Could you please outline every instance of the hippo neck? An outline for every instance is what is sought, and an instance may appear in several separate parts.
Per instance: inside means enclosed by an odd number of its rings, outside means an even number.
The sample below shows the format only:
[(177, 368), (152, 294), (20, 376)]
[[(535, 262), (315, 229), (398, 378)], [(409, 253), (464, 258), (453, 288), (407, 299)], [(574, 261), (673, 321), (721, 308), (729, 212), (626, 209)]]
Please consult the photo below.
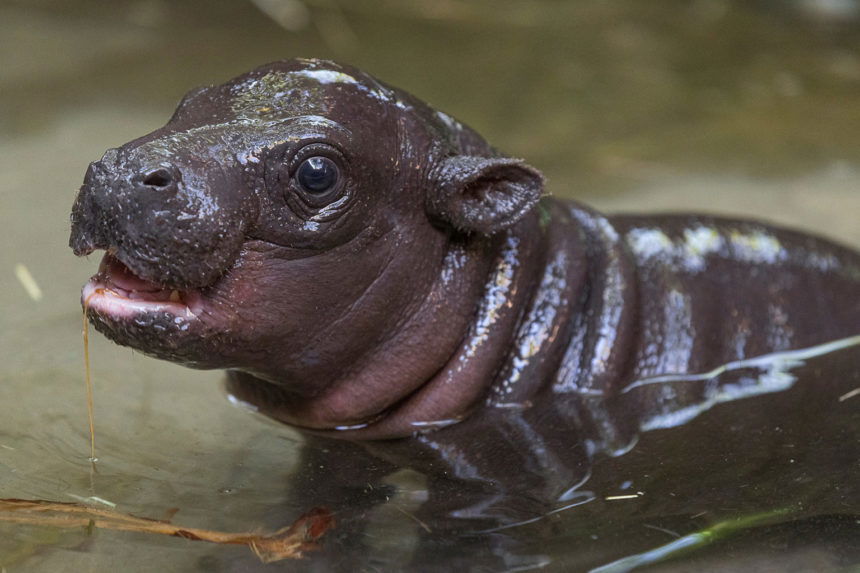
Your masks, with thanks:
[[(442, 301), (458, 299), (450, 290), (470, 281), (455, 276), (482, 271), (471, 320), (456, 349), (427, 377), (417, 380), (395, 380), (398, 388), (412, 388), (406, 395), (393, 393), (389, 400), (364, 419), (349, 417), (343, 405), (361, 408), (362, 397), (328, 399), (337, 393), (314, 398), (310, 403), (296, 404), (280, 388), (238, 372), (231, 373), (230, 392), (241, 400), (253, 403), (268, 415), (315, 432), (346, 439), (384, 439), (401, 437), (456, 423), (476, 407), (527, 408), (535, 396), (545, 389), (599, 394), (625, 364), (630, 333), (619, 326), (635, 305), (624, 296), (629, 296), (631, 264), (605, 219), (591, 212), (548, 201), (505, 234), (461, 253), (471, 259), (467, 265), (459, 256), (449, 256), (427, 299), (428, 304), (414, 314), (412, 325), (424, 324)], [(336, 385), (342, 388), (361, 388), (366, 380), (399, 372), (397, 363), (377, 359), (356, 375)], [(392, 337), (382, 356), (404, 356), (404, 350), (419, 352), (440, 333), (424, 330), (416, 348), (416, 334)], [(339, 419), (330, 413), (344, 411), (343, 423), (307, 423), (303, 412), (326, 412), (329, 422)]]
[(393, 404), (380, 417), (369, 424), (339, 432), (341, 437), (360, 439), (375, 439), (400, 437), (457, 423), (485, 399), (498, 375), (514, 358), (510, 348), (531, 317), (528, 309), (545, 291), (542, 277), (551, 258), (558, 250), (558, 230), (548, 211), (542, 209), (530, 215), (508, 232), (493, 240), (493, 248), (485, 254), (490, 263), (482, 279), (482, 288), (472, 311), (472, 319), (457, 348), (430, 378), (426, 379), (414, 392)]

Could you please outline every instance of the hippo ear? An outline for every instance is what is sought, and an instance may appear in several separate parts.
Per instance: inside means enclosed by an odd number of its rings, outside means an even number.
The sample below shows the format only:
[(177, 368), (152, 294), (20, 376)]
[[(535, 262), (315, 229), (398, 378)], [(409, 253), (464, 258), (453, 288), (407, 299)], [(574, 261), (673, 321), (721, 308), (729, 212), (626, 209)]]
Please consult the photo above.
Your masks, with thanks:
[(526, 214), (538, 201), (542, 195), (544, 179), (540, 172), (520, 160), (502, 157), (492, 158), (460, 155), (446, 158), (435, 173), (435, 186), (426, 199), (430, 215), (449, 224), (459, 231), (490, 235), (511, 226)]

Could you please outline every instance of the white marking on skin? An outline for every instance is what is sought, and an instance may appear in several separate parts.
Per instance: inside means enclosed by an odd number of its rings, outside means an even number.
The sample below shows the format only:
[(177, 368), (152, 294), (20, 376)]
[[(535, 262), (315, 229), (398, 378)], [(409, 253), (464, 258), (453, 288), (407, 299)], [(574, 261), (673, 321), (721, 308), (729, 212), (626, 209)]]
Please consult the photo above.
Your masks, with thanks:
[(567, 257), (565, 252), (556, 253), (554, 258), (547, 268), (538, 291), (540, 296), (533, 304), (537, 310), (528, 322), (527, 333), (520, 346), (519, 351), (521, 356), (526, 359), (533, 357), (544, 343), (551, 341), (553, 321), (559, 308), (563, 307), (565, 302), (561, 296), (566, 286), (564, 271), (567, 264)]
[(332, 70), (321, 69), (319, 70), (303, 70), (292, 72), (288, 75), (293, 75), (313, 80), (323, 85), (334, 84), (345, 84), (354, 85), (369, 95), (376, 99), (387, 103), (391, 98), (388, 94), (381, 90), (372, 88), (364, 84), (352, 76), (343, 72)]
[(300, 125), (307, 125), (324, 127), (335, 128), (347, 135), (351, 135), (351, 132), (342, 125), (327, 117), (319, 115), (304, 115), (294, 119), (295, 124)]
[[(557, 380), (553, 383), (553, 391), (560, 393), (573, 392), (579, 390), (578, 380), (582, 377), (582, 358), (578, 351), (583, 347), (587, 329), (585, 325), (587, 313), (583, 312), (578, 314), (573, 318), (575, 325), (573, 329), (573, 335), (568, 343), (568, 347), (565, 353), (564, 358), (559, 368)], [(597, 391), (600, 395), (603, 392)]]
[(467, 258), (466, 251), (459, 249), (452, 249), (446, 256), (443, 265), (443, 269), (441, 275), (441, 279), (444, 284), (450, 284), (456, 278), (456, 271), (463, 269), (465, 266)]
[[(599, 337), (594, 347), (594, 354), (590, 369), (592, 381), (605, 374), (608, 361), (614, 348), (617, 331), (624, 305), (621, 299), (622, 286), (621, 265), (617, 258), (612, 258), (609, 263), (605, 272), (606, 284), (603, 293), (602, 309), (609, 310), (601, 318), (598, 327)], [(609, 243), (615, 243), (619, 240), (617, 232), (605, 218), (601, 218), (596, 222), (599, 229)], [(591, 380), (586, 386), (592, 386)]]
[[(749, 263), (772, 264), (785, 260), (789, 255), (777, 238), (763, 231), (747, 233), (735, 230), (729, 231), (728, 240), (716, 229), (701, 225), (683, 230), (683, 240), (674, 240), (658, 229), (648, 228), (636, 228), (629, 231), (626, 237), (629, 246), (639, 258), (646, 260), (654, 260), (680, 267), (692, 273), (703, 271), (706, 266), (706, 257), (713, 255), (725, 255)], [(819, 264), (826, 266), (830, 261), (822, 260)]]
[(695, 333), (692, 322), (691, 302), (689, 297), (678, 291), (673, 290), (668, 293), (664, 310), (664, 319), (663, 354), (659, 371), (664, 372), (686, 372), (694, 343)]
[(527, 327), (517, 337), (517, 355), (511, 360), (511, 371), (507, 378), (494, 388), (487, 400), (488, 405), (495, 405), (502, 401), (503, 396), (510, 395), (533, 357), (537, 354), (544, 345), (552, 343), (556, 334), (554, 322), (559, 308), (563, 308), (567, 302), (562, 297), (566, 286), (565, 270), (568, 265), (566, 252), (558, 252), (547, 266), (533, 302), (533, 308), (523, 322)]
[[(576, 319), (581, 322), (577, 332), (584, 332), (585, 325), (595, 321), (593, 329), (598, 333), (590, 357), (583, 356), (583, 360), (589, 360), (588, 364), (582, 363), (560, 375), (555, 387), (560, 390), (585, 394), (603, 395), (597, 387), (600, 377), (605, 376), (610, 358), (616, 345), (617, 327), (625, 307), (621, 297), (625, 284), (621, 261), (608, 250), (609, 257), (603, 272), (605, 282), (599, 301), (595, 301), (593, 306), (586, 315)], [(589, 216), (572, 207), (570, 215), (587, 229), (599, 236), (602, 243), (609, 245), (617, 243), (619, 239), (618, 232), (606, 218)], [(579, 334), (569, 347), (568, 353), (572, 348), (580, 348), (584, 338)], [(592, 317), (595, 311), (599, 314), (597, 318)]]
[(778, 240), (772, 235), (762, 232), (756, 232), (749, 234), (744, 234), (733, 230), (728, 237), (733, 248), (736, 257), (749, 262), (756, 263), (767, 263), (772, 264), (783, 260), (787, 257), (787, 253)]
[(702, 226), (684, 230), (684, 234), (686, 249), (689, 253), (703, 256), (708, 254), (717, 252), (723, 247), (724, 243), (723, 239), (717, 230), (710, 227)]
[(508, 237), (505, 246), (500, 254), (501, 260), (496, 268), (494, 275), (486, 287), (477, 319), (474, 325), (474, 330), (464, 354), (465, 358), (472, 358), (478, 349), (489, 337), (489, 331), (496, 321), (498, 314), (506, 304), (510, 304), (509, 298), (514, 296), (510, 289), (513, 282), (514, 272), (518, 265), (519, 245), (518, 239), (514, 237)]
[(457, 131), (462, 131), (462, 124), (447, 114), (440, 111), (435, 111), (436, 115), (449, 129)]
[(639, 257), (648, 259), (672, 253), (674, 249), (674, 244), (670, 238), (660, 230), (644, 228), (637, 228), (630, 231), (627, 236), (627, 240), (631, 248)]
[(360, 83), (354, 77), (348, 74), (339, 71), (320, 69), (322, 70), (304, 70), (293, 72), (292, 73), (296, 75), (318, 81), (319, 83), (326, 84), (338, 83), (355, 84)]
[(823, 272), (832, 271), (840, 268), (840, 261), (833, 255), (828, 253), (828, 254), (817, 253), (813, 252), (808, 255), (805, 262), (806, 265)]
[(648, 228), (639, 228), (631, 230), (627, 236), (628, 243), (633, 251), (640, 257), (644, 259), (656, 259), (677, 264), (691, 272), (697, 272), (705, 269), (705, 257), (721, 251), (726, 243), (718, 231), (710, 227), (700, 226), (691, 228), (685, 229), (683, 241), (674, 241), (661, 230)]
[(725, 242), (723, 238), (718, 231), (709, 227), (701, 226), (684, 230), (684, 242), (681, 247), (683, 251), (682, 259), (685, 268), (691, 271), (699, 271), (704, 269), (705, 265), (705, 257), (712, 254), (718, 253), (724, 248)]
[(256, 164), (260, 164), (260, 159), (254, 154), (260, 150), (255, 149), (253, 150), (249, 150), (238, 153), (236, 156), (237, 161), (240, 165), (245, 166), (249, 163)]

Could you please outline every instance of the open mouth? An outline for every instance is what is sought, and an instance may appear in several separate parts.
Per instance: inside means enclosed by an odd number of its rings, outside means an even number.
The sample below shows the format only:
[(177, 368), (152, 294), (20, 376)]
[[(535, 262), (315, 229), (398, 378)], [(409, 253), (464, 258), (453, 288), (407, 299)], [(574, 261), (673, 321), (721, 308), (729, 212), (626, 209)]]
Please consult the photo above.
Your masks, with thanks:
[(163, 312), (174, 315), (178, 318), (195, 318), (201, 302), (200, 292), (195, 289), (184, 291), (170, 288), (156, 282), (150, 281), (137, 276), (123, 263), (112, 254), (106, 253), (101, 262), (98, 273), (83, 287), (82, 296), (86, 309), (115, 318), (132, 318), (142, 313)]

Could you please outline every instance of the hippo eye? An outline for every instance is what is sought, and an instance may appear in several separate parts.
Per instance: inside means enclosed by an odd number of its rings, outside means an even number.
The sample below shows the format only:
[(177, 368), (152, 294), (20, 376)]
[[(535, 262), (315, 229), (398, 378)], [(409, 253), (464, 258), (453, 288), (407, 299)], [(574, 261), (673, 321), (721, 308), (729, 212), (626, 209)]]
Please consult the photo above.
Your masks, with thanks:
[(298, 168), (295, 176), (297, 182), (302, 189), (307, 192), (314, 195), (321, 195), (329, 191), (337, 185), (339, 177), (339, 171), (337, 166), (334, 161), (326, 157), (320, 156), (314, 156), (303, 161)]

